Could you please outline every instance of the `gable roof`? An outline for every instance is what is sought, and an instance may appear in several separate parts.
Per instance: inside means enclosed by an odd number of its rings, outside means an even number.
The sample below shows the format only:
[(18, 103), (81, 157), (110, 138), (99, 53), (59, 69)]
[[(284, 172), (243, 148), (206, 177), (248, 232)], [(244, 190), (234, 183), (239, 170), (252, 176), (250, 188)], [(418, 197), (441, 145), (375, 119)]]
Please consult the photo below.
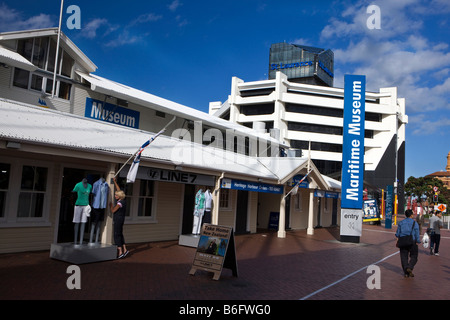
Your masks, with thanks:
[[(81, 66), (88, 72), (95, 72), (98, 68), (63, 32), (62, 31), (61, 36), (60, 46), (69, 53), (70, 56)], [(52, 37), (57, 39), (58, 33), (58, 28), (49, 28), (45, 29), (41, 29), (9, 32), (0, 33), (0, 41), (5, 40), (17, 40), (38, 37)]]

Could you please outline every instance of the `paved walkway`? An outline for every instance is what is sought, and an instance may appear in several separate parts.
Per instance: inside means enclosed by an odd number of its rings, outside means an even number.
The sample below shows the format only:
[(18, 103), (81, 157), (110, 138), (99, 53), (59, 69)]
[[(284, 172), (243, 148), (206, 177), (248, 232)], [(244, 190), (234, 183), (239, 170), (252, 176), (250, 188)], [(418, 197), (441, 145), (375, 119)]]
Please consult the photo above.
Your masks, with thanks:
[[(339, 228), (317, 228), (313, 236), (307, 235), (305, 231), (289, 231), (285, 239), (276, 238), (276, 233), (265, 233), (236, 236), (236, 243), (239, 277), (234, 277), (229, 269), (224, 269), (220, 281), (214, 281), (210, 272), (198, 271), (194, 277), (189, 275), (195, 252), (194, 248), (179, 246), (176, 241), (129, 245), (131, 253), (126, 259), (81, 266), (81, 290), (68, 290), (66, 283), (70, 275), (66, 272), (69, 264), (49, 258), (49, 252), (44, 252), (0, 255), (0, 300), (167, 300), (198, 301), (217, 300), (221, 301), (278, 300), (343, 300), (450, 299), (450, 231), (442, 230), (440, 256), (432, 256), (421, 246), (414, 278), (404, 278), (400, 266), (400, 257), (395, 246), (394, 228), (389, 231), (382, 226), (364, 225), (361, 244), (339, 243)], [(379, 267), (381, 289), (368, 289), (367, 282), (372, 273), (367, 273), (369, 266), (374, 264)]]

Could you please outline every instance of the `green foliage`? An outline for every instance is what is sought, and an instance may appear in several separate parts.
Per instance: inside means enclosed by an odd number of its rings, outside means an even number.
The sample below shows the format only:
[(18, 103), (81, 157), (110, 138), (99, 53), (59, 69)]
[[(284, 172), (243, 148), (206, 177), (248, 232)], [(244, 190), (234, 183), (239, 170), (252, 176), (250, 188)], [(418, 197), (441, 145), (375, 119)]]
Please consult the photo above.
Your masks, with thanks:
[(435, 193), (433, 190), (434, 185), (438, 187), (438, 203), (443, 203), (449, 205), (450, 201), (450, 191), (444, 186), (442, 181), (436, 178), (428, 177), (423, 177), (417, 178), (410, 176), (404, 186), (405, 197), (409, 197), (410, 196), (414, 198), (416, 197), (421, 199), (417, 201), (422, 201), (427, 200), (429, 204), (433, 202), (433, 196)]

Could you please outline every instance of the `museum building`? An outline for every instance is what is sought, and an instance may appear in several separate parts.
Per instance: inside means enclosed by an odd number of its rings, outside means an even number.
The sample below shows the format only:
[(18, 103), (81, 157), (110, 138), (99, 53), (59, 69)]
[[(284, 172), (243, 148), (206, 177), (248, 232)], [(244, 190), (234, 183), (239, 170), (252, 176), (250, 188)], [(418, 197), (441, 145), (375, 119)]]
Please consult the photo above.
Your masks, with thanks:
[[(192, 235), (195, 198), (200, 190), (210, 190), (212, 195), (211, 223), (232, 227), (237, 234), (252, 233), (271, 228), (284, 238), (288, 229), (306, 229), (312, 235), (316, 226), (338, 225), (340, 182), (322, 174), (308, 157), (280, 157), (289, 153), (289, 144), (279, 141), (276, 130), (270, 133), (258, 131), (233, 121), (229, 121), (98, 76), (95, 64), (65, 35), (61, 33), (58, 62), (55, 67), (58, 28), (0, 33), (0, 180), (0, 253), (46, 250), (54, 243), (73, 242), (74, 186), (85, 178), (91, 186), (104, 179), (109, 186), (109, 201), (113, 200), (113, 178), (117, 175), (119, 184), (127, 196), (127, 210), (124, 232), (127, 243), (179, 240)], [(167, 130), (143, 151), (136, 182), (127, 184), (126, 177), (129, 166), (118, 172), (143, 144), (168, 124)], [(111, 214), (107, 208), (101, 227), (101, 243), (112, 243), (113, 223)], [(89, 220), (83, 239), (85, 243), (92, 241), (92, 224)], [(297, 193), (289, 193), (296, 184), (306, 176)]]

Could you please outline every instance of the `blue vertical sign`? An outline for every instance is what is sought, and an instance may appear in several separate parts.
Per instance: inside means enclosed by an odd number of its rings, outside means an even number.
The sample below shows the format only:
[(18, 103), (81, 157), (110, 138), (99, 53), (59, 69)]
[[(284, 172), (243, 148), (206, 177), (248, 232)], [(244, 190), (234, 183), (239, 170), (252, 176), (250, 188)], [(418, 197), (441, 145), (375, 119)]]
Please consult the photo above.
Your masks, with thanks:
[(364, 163), (365, 113), (365, 96), (366, 80), (365, 76), (353, 75), (345, 75), (344, 111), (343, 144), (342, 171), (341, 194), (341, 225), (340, 229), (342, 242), (358, 242), (362, 232), (363, 208), (363, 187)]
[(363, 209), (363, 188), (364, 162), (365, 114), (365, 100), (366, 80), (366, 76), (350, 75), (345, 75), (345, 82), (344, 113), (343, 142), (342, 177), (342, 186), (341, 207), (349, 209)]
[(393, 205), (394, 199), (393, 201), (394, 190), (393, 185), (389, 185), (387, 186), (386, 195), (386, 203), (385, 222), (385, 228), (388, 229), (392, 229), (392, 221)]

